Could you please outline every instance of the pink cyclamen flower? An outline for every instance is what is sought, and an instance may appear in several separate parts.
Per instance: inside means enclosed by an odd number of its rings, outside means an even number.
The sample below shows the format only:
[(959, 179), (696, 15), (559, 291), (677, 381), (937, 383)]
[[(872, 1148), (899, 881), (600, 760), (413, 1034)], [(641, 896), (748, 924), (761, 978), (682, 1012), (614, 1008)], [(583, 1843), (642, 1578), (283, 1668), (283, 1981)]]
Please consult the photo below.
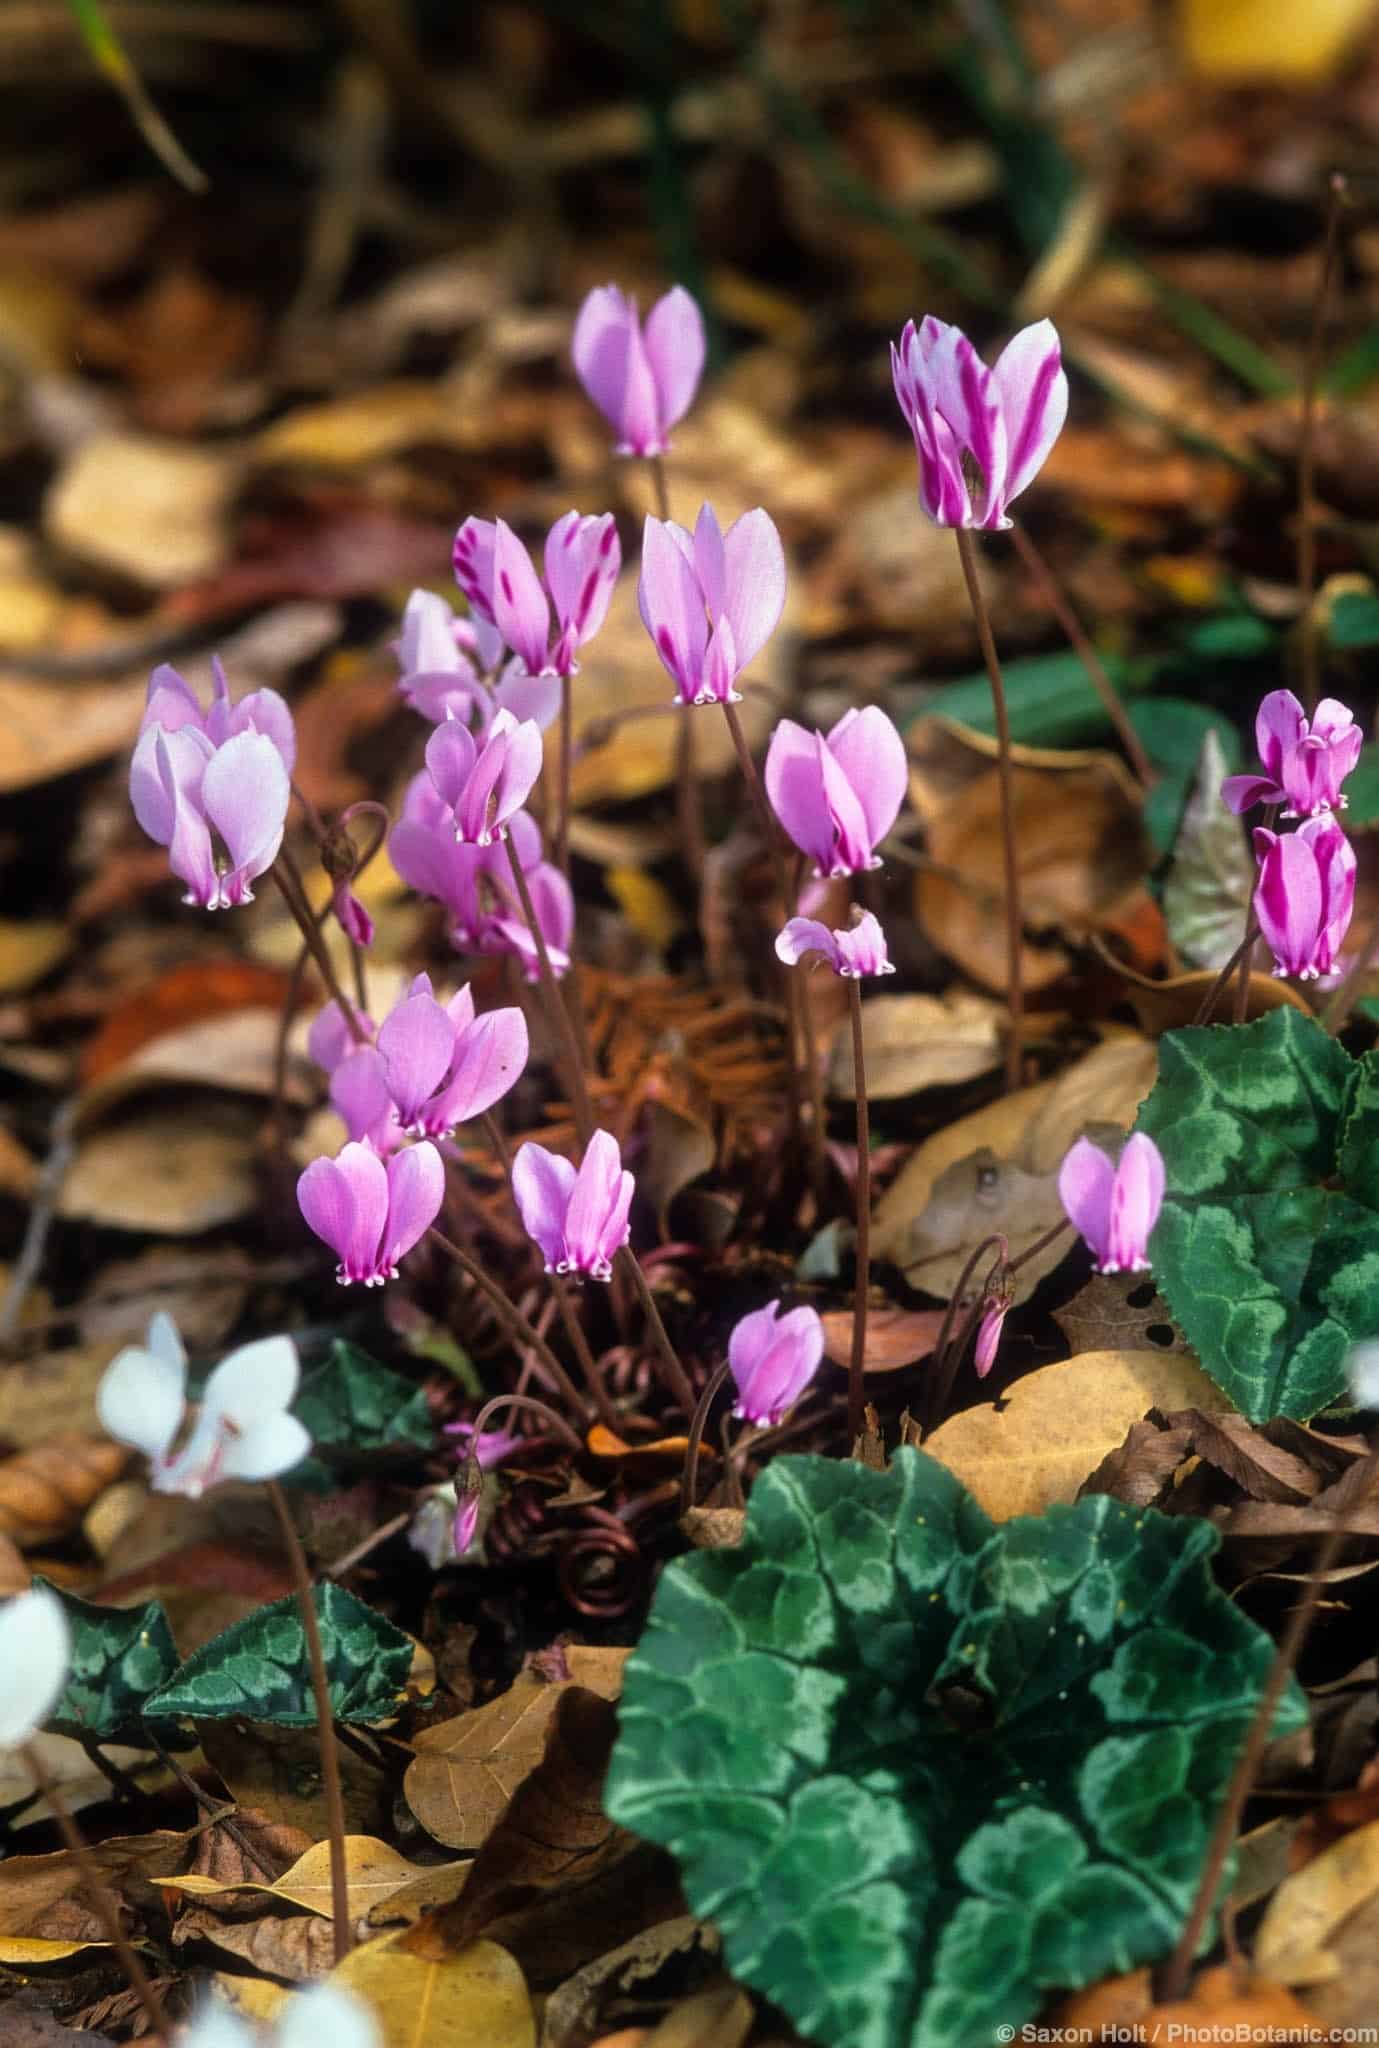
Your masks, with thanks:
[(622, 1167), (619, 1145), (611, 1133), (598, 1129), (590, 1140), (578, 1172), (572, 1162), (529, 1140), (520, 1147), (513, 1163), (512, 1190), (525, 1229), (543, 1253), (548, 1272), (587, 1275), (606, 1282), (611, 1276), (611, 1260), (630, 1237), (629, 1214), (634, 1187), (634, 1176)]
[[(545, 585), (538, 575), (526, 547), (504, 521), (466, 520), (457, 533), (453, 554), (455, 574), (476, 618), (490, 623), (532, 678), (547, 672), (564, 678), (578, 672), (577, 650), (597, 633), (604, 621), (621, 566), (621, 548), (613, 515), (583, 516), (572, 509), (551, 527), (544, 549)], [(556, 630), (552, 638), (552, 607)]]
[(792, 917), (774, 941), (777, 957), (786, 964), (795, 965), (809, 953), (818, 953), (839, 977), (850, 979), (890, 974), (897, 970), (888, 958), (884, 931), (873, 912), (862, 912), (849, 929), (831, 930), (816, 919)]
[[(471, 619), (459, 619), (446, 599), (426, 589), (413, 590), (404, 609), (402, 633), (393, 646), (400, 664), (399, 690), (409, 707), (436, 724), (451, 716), (486, 728), (496, 709), (507, 709), (520, 721), (532, 718), (544, 732), (559, 712), (561, 697), (559, 678), (551, 675), (530, 676), (516, 658), (502, 666), (502, 639), (492, 622), (477, 614)], [(489, 672), (499, 671), (490, 682)]]
[(273, 864), (282, 841), (291, 794), (289, 773), (276, 740), (252, 729), (237, 732), (217, 746), (201, 728), (189, 722), (171, 731), (157, 723), (146, 726), (136, 746), (130, 770), (130, 798), (138, 823), (154, 842), (168, 848), (170, 871), (186, 884), (185, 902), (210, 910), (238, 907), (253, 900), (250, 884)]
[(191, 685), (170, 665), (164, 663), (152, 670), (139, 735), (156, 725), (169, 732), (191, 729), (201, 732), (215, 750), (240, 733), (252, 731), (264, 735), (275, 744), (289, 777), (294, 769), (296, 754), (295, 728), (290, 708), (278, 692), (262, 687), (232, 704), (224, 668), (218, 656), (211, 660), (212, 690), (210, 706), (204, 709)]
[(1059, 1196), (1068, 1218), (1092, 1248), (1097, 1270), (1106, 1273), (1149, 1269), (1148, 1242), (1157, 1221), (1165, 1189), (1165, 1166), (1156, 1143), (1142, 1132), (1129, 1137), (1115, 1166), (1102, 1150), (1085, 1138), (1079, 1139), (1064, 1158), (1059, 1175)]
[[(1003, 530), (1012, 525), (1006, 507), (1030, 484), (1043, 464), (1066, 419), (1068, 393), (1058, 336), (1051, 322), (1043, 319), (1016, 334), (990, 369), (960, 329), (929, 316), (918, 325), (910, 320), (891, 352), (894, 391), (914, 437), (920, 468), (920, 503), (928, 518), (945, 527)], [(980, 501), (975, 503), (968, 481), (971, 467), (981, 475)]]
[(31, 1741), (55, 1709), (67, 1685), (72, 1651), (70, 1630), (64, 1610), (56, 1595), (44, 1588), (34, 1588), (6, 1601), (0, 1608), (0, 1753)]
[(1308, 980), (1332, 973), (1353, 914), (1356, 880), (1355, 850), (1329, 811), (1306, 821), (1294, 833), (1279, 835), (1261, 826), (1254, 829), (1253, 840), (1260, 873), (1253, 901), (1262, 934), (1275, 955), (1275, 974)]
[(876, 706), (847, 711), (827, 735), (809, 732), (789, 719), (781, 720), (772, 737), (765, 764), (765, 787), (776, 816), (795, 845), (814, 860), (819, 876), (841, 876), (881, 865), (876, 849), (895, 821), (908, 783), (904, 744), (892, 721)]
[(982, 1302), (982, 1314), (977, 1333), (973, 1362), (977, 1378), (986, 1377), (994, 1363), (1003, 1330), (1004, 1323), (1012, 1305), (1009, 1293), (989, 1293)]
[(648, 517), (645, 522), (638, 599), (641, 618), (676, 689), (676, 702), (689, 705), (741, 701), (734, 685), (774, 631), (784, 606), (786, 583), (784, 555), (777, 528), (762, 508), (744, 513), (724, 534), (710, 505), (702, 505), (693, 535), (676, 523)]
[(1299, 699), (1287, 689), (1268, 693), (1259, 704), (1256, 721), (1256, 740), (1263, 773), (1231, 776), (1222, 783), (1221, 796), (1230, 809), (1239, 815), (1258, 803), (1285, 805), (1282, 815), (1308, 817), (1347, 806), (1340, 786), (1356, 765), (1364, 737), (1349, 708), (1334, 699), (1323, 699), (1310, 722)]
[(774, 1426), (796, 1402), (812, 1380), (823, 1357), (825, 1338), (821, 1317), (812, 1307), (802, 1306), (782, 1315), (779, 1301), (740, 1318), (729, 1335), (728, 1358), (738, 1397), (732, 1413), (750, 1422)]
[(666, 452), (670, 430), (683, 416), (694, 399), (706, 353), (704, 323), (696, 300), (679, 285), (655, 303), (642, 327), (636, 301), (611, 284), (589, 291), (577, 316), (572, 337), (572, 356), (579, 381), (619, 436), (616, 453), (647, 457)]
[(444, 1197), (445, 1171), (436, 1146), (426, 1141), (397, 1152), (385, 1162), (366, 1143), (350, 1141), (335, 1159), (318, 1158), (299, 1177), (297, 1192), (302, 1215), (313, 1232), (336, 1251), (340, 1260), (336, 1278), (343, 1284), (359, 1282), (372, 1287), (396, 1276), (398, 1261), (415, 1246), (436, 1219)]
[[(389, 853), (396, 871), (410, 887), (441, 902), (450, 916), (450, 940), (458, 952), (517, 957), (528, 980), (540, 979), (539, 960), (514, 891), (506, 848), (495, 843), (485, 847), (456, 843), (448, 809), (425, 771), (408, 786), (400, 819), (389, 838)], [(574, 924), (574, 896), (560, 871), (542, 858), (541, 832), (529, 815), (519, 810), (508, 820), (508, 837), (522, 867), (556, 977), (568, 971)]]
[(465, 986), (444, 1005), (435, 999), (429, 976), (422, 972), (413, 981), (405, 998), (395, 1005), (378, 1030), (376, 1050), (383, 1063), (386, 1089), (403, 1127), (416, 1135), (438, 1137), (489, 1109), (520, 1077), (528, 1057), (528, 1032), (521, 1008), (503, 1008), (476, 1017), (472, 992)]
[(450, 717), (432, 733), (425, 751), (426, 766), (438, 793), (449, 812), (455, 840), (483, 848), (504, 838), (507, 820), (523, 805), (541, 771), (543, 752), (541, 732), (534, 721), (518, 722), (509, 711), (497, 711), (486, 733), (477, 741), (460, 720)]
[(299, 1361), (295, 1345), (285, 1335), (269, 1338), (234, 1349), (208, 1376), (192, 1427), (180, 1451), (173, 1451), (187, 1414), (187, 1356), (175, 1323), (161, 1310), (150, 1321), (145, 1345), (125, 1347), (110, 1364), (97, 1389), (97, 1409), (103, 1428), (114, 1438), (143, 1452), (149, 1458), (152, 1489), (197, 1499), (210, 1486), (228, 1479), (257, 1480), (275, 1477), (295, 1466), (311, 1449), (311, 1439), (302, 1424), (288, 1412), (298, 1387)]

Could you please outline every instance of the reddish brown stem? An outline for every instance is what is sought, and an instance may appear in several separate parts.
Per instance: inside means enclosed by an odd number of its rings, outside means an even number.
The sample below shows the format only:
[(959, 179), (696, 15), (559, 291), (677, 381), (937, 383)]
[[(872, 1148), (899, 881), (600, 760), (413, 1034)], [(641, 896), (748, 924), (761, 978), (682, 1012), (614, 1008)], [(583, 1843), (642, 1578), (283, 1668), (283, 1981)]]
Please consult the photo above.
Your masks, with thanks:
[(536, 950), (540, 972), (540, 984), (549, 1020), (561, 1049), (567, 1070), (567, 1081), (581, 1147), (587, 1146), (595, 1128), (580, 1051), (572, 1022), (553, 969), (547, 945), (536, 914), (528, 883), (510, 836), (505, 839), (510, 868), (524, 919)]
[(869, 1126), (860, 981), (855, 975), (848, 980), (856, 1099), (857, 1145), (856, 1203), (857, 1224), (854, 1311), (848, 1387), (848, 1437), (850, 1454), (863, 1430), (864, 1380), (870, 1266), (870, 1226), (871, 1182)]
[(645, 1313), (655, 1349), (660, 1359), (663, 1378), (671, 1395), (688, 1416), (695, 1410), (695, 1397), (692, 1385), (670, 1341), (653, 1294), (639, 1262), (629, 1246), (624, 1246), (620, 1254), (621, 1263), (633, 1280)]
[(433, 1227), (427, 1237), (458, 1266), (492, 1305), (504, 1327), (517, 1345), (532, 1351), (542, 1364), (555, 1387), (576, 1415), (582, 1414), (585, 1402), (567, 1372), (546, 1341), (479, 1263), (459, 1246)]
[(1104, 663), (1044, 556), (1022, 525), (1017, 520), (1010, 531), (1017, 550), (1034, 576), (1068, 640), (1078, 656), (1126, 752), (1138, 781), (1146, 791), (1158, 779)]
[(1334, 172), (1329, 180), (1327, 216), (1321, 275), (1313, 315), (1303, 373), (1298, 485), (1298, 577), (1300, 600), (1300, 647), (1304, 705), (1309, 717), (1315, 712), (1320, 694), (1321, 652), (1315, 612), (1316, 579), (1315, 498), (1316, 402), (1326, 325), (1335, 274), (1339, 219), (1348, 184), (1343, 174)]

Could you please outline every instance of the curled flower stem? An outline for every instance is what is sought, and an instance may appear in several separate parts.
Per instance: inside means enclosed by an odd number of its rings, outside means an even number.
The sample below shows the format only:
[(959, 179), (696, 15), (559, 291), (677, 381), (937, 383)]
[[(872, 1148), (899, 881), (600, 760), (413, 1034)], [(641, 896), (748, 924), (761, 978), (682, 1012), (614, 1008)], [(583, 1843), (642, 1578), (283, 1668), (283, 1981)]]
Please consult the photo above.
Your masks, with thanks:
[(1148, 790), (1158, 778), (1105, 665), (1043, 554), (1018, 519), (1012, 525), (1011, 534), (1015, 547), (1041, 588), (1066, 637), (1079, 658), (1117, 734), (1142, 788)]
[(269, 1479), (265, 1485), (277, 1518), (299, 1602), (309, 1662), (317, 1722), (317, 1733), (327, 1814), (332, 1905), (333, 1953), (337, 1964), (347, 1956), (354, 1945), (349, 1908), (345, 1840), (346, 1829), (342, 1785), (327, 1672), (310, 1571), (283, 1489), (277, 1479)]
[(357, 1046), (367, 1044), (367, 1034), (353, 1005), (345, 994), (294, 863), (284, 847), (268, 872), (278, 888), (331, 997), (338, 1005), (352, 1039)]
[(709, 1412), (715, 1397), (729, 1375), (730, 1363), (726, 1359), (710, 1377), (695, 1406), (687, 1437), (679, 1500), (679, 1514), (681, 1518), (696, 1504), (700, 1450)]
[(530, 890), (510, 833), (505, 838), (510, 868), (524, 919), (536, 950), (540, 972), (540, 983), (549, 1018), (562, 1049), (581, 1148), (587, 1145), (595, 1129), (580, 1051), (571, 1018), (562, 996), (532, 899)]
[(968, 529), (954, 528), (959, 555), (990, 684), (998, 746), (998, 764), (1007, 941), (1007, 995), (1010, 1018), (1004, 1079), (1008, 1093), (1020, 1087), (1022, 1072), (1024, 1009), (1022, 944), (1022, 918), (1009, 721), (1004, 685), (986, 602), (981, 586), (975, 547)]
[[(993, 1273), (1006, 1264), (1008, 1257), (1008, 1241), (1004, 1234), (998, 1233), (981, 1240), (969, 1257), (950, 1296), (933, 1354), (935, 1362), (927, 1415), (921, 1431), (921, 1439), (931, 1434), (941, 1421), (961, 1360), (964, 1344), (951, 1342), (956, 1321), (966, 1303), (968, 1286), (980, 1261), (993, 1247), (997, 1249), (997, 1258)], [(977, 1296), (977, 1304), (986, 1290), (984, 1286)]]
[(1298, 480), (1298, 578), (1300, 601), (1300, 648), (1304, 706), (1309, 718), (1315, 714), (1320, 693), (1321, 651), (1316, 614), (1316, 517), (1315, 488), (1317, 395), (1323, 346), (1335, 279), (1339, 218), (1348, 193), (1347, 179), (1338, 171), (1330, 177), (1321, 276), (1316, 297), (1303, 372)]
[(1352, 1513), (1367, 1501), (1379, 1472), (1379, 1446), (1355, 1470), (1350, 1509), (1342, 1509), (1320, 1543), (1307, 1585), (1280, 1639), (1261, 1694), (1239, 1752), (1206, 1852), (1195, 1898), (1156, 1991), (1160, 2002), (1171, 2003), (1186, 1997), (1192, 1967), (1215, 1899), (1224, 1867), (1272, 1729), (1277, 1708), (1311, 1626), (1325, 1582), (1349, 1535)]
[(619, 1254), (620, 1261), (633, 1280), (645, 1313), (655, 1349), (660, 1359), (663, 1378), (672, 1396), (688, 1416), (695, 1410), (695, 1397), (692, 1385), (670, 1341), (653, 1294), (635, 1254), (625, 1244)]
[(853, 1325), (848, 1384), (848, 1437), (850, 1453), (863, 1431), (864, 1377), (870, 1269), (871, 1162), (860, 977), (853, 975), (848, 981), (856, 1104), (857, 1150), (856, 1198), (856, 1268)]
[(500, 1393), (487, 1401), (478, 1413), (470, 1438), (470, 1446), (476, 1446), (493, 1413), (504, 1408), (515, 1408), (538, 1415), (551, 1427), (560, 1438), (578, 1454), (584, 1454), (586, 1447), (584, 1442), (548, 1404), (535, 1397), (513, 1393)]
[(166, 2039), (170, 2028), (154, 1986), (120, 1924), (119, 1907), (44, 1760), (36, 1742), (32, 1741), (19, 1745), (19, 1752), (28, 1771), (47, 1803), (67, 1849), (76, 1865), (84, 1886), (107, 1940), (111, 1943), (154, 2035)]
[(584, 1400), (564, 1367), (541, 1335), (479, 1263), (459, 1246), (433, 1227), (428, 1233), (428, 1239), (447, 1255), (485, 1296), (497, 1313), (499, 1320), (517, 1345), (533, 1351), (557, 1389), (575, 1414), (583, 1413)]

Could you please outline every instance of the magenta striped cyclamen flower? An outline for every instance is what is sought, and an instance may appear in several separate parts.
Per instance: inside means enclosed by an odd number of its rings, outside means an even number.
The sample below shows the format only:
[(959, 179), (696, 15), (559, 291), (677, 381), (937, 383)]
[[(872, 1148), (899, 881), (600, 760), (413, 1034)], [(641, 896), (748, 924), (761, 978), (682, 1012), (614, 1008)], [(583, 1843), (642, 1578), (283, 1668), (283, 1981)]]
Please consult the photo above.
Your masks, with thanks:
[(1254, 829), (1253, 842), (1259, 869), (1253, 904), (1260, 928), (1275, 957), (1275, 975), (1308, 980), (1332, 973), (1353, 914), (1357, 864), (1353, 847), (1329, 810), (1305, 822), (1294, 832), (1281, 835), (1261, 826)]
[(655, 303), (642, 326), (636, 301), (611, 284), (589, 291), (576, 318), (572, 339), (573, 364), (584, 389), (618, 434), (617, 453), (648, 458), (666, 452), (670, 430), (683, 416), (693, 401), (705, 359), (705, 330), (699, 307), (689, 293), (677, 285)]
[[(920, 468), (920, 505), (931, 520), (945, 527), (1003, 530), (1012, 524), (1007, 507), (1034, 480), (1064, 424), (1069, 396), (1058, 336), (1050, 320), (1041, 320), (1015, 334), (993, 367), (988, 367), (960, 329), (927, 315), (918, 327), (910, 320), (891, 354), (895, 394), (913, 434)], [(980, 476), (980, 490), (975, 499), (968, 480), (972, 469)]]
[(573, 509), (551, 527), (544, 549), (545, 587), (524, 545), (503, 520), (466, 519), (456, 535), (453, 554), (455, 576), (477, 619), (490, 623), (533, 678), (547, 672), (565, 678), (578, 672), (577, 652), (602, 627), (621, 566), (620, 544), (613, 514), (583, 516)]
[(1340, 785), (1356, 766), (1364, 737), (1349, 708), (1334, 699), (1322, 699), (1310, 721), (1295, 693), (1285, 689), (1268, 693), (1259, 704), (1256, 722), (1256, 741), (1263, 772), (1227, 777), (1220, 792), (1229, 809), (1240, 815), (1258, 802), (1284, 806), (1283, 817), (1310, 817), (1347, 806)]

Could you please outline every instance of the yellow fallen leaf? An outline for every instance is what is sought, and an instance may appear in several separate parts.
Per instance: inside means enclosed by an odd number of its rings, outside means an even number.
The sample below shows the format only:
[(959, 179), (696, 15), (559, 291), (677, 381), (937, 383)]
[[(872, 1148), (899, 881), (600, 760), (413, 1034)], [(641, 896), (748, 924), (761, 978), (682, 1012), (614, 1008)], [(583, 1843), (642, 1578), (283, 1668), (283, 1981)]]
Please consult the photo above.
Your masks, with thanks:
[(32, 1937), (7, 1936), (0, 1938), (0, 1963), (17, 1967), (34, 1966), (60, 1961), (85, 1950), (110, 1945), (100, 1941), (61, 1940)]
[(995, 1522), (1043, 1511), (1050, 1504), (1072, 1502), (1085, 1479), (1153, 1406), (1169, 1411), (1195, 1406), (1207, 1412), (1226, 1412), (1231, 1405), (1189, 1354), (1161, 1354), (1144, 1351), (1087, 1352), (1035, 1371), (1016, 1382), (1003, 1409), (989, 1404), (963, 1411), (947, 1420), (925, 1442), (924, 1449), (957, 1475)]
[(59, 1202), (59, 1214), (128, 1230), (191, 1236), (235, 1220), (258, 1204), (257, 1145), (262, 1112), (241, 1102), (205, 1096), (195, 1102), (144, 1111), (137, 1120), (122, 1121), (89, 1133), (82, 1141)]
[(620, 865), (608, 869), (605, 876), (606, 885), (635, 932), (659, 951), (664, 951), (684, 928), (685, 920), (682, 910), (664, 884), (638, 867)]
[(470, 2044), (484, 2048), (536, 2048), (536, 2023), (522, 1971), (511, 1955), (492, 1941), (478, 1940), (445, 1962), (430, 1962), (397, 1948), (398, 1935), (385, 1935), (356, 1948), (325, 1980), (355, 1993), (373, 2012), (382, 2030), (383, 2048), (440, 2048), (441, 2043)]
[(216, 572), (228, 553), (228, 506), (239, 476), (239, 459), (223, 449), (122, 431), (95, 434), (81, 441), (47, 492), (43, 520), (49, 537), (61, 550), (154, 589), (174, 589)]
[(70, 950), (73, 938), (68, 926), (61, 921), (47, 920), (18, 921), (0, 918), (0, 993), (10, 993), (28, 988), (45, 976)]
[[(328, 1919), (333, 1911), (328, 1842), (319, 1842), (309, 1849), (272, 1885), (246, 1880), (228, 1884), (206, 1876), (186, 1873), (163, 1881), (164, 1888), (195, 1896), (208, 1896), (234, 1890), (262, 1893), (291, 1902)], [(349, 1835), (344, 1839), (350, 1917), (355, 1921), (410, 1884), (433, 1873), (410, 1862), (383, 1841), (367, 1836)]]
[(1257, 1934), (1253, 1960), (1260, 1973), (1285, 1984), (1314, 1984), (1337, 1976), (1341, 1965), (1325, 1945), (1352, 1913), (1379, 1890), (1379, 1820), (1348, 1833), (1284, 1881), (1272, 1897)]
[(1241, 78), (1266, 76), (1291, 80), (1319, 80), (1332, 70), (1375, 13), (1372, 0), (1274, 0), (1183, 0), (1180, 26), (1188, 60), (1196, 71), (1209, 77)]

